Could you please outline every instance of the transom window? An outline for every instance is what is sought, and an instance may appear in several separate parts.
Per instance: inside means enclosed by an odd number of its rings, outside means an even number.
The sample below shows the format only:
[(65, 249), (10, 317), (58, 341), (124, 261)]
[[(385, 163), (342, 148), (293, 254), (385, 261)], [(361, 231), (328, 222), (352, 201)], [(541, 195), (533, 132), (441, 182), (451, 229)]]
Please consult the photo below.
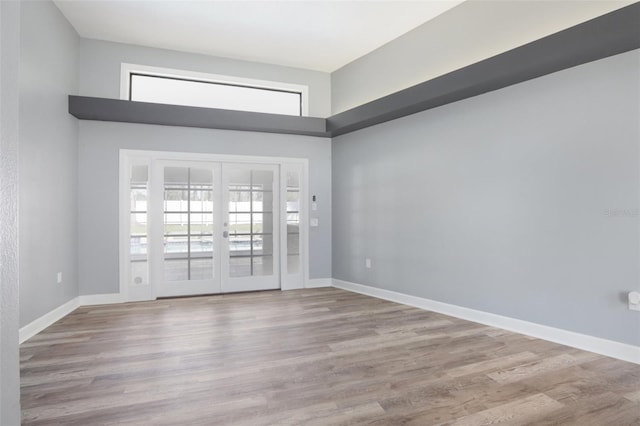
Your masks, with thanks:
[(123, 64), (121, 91), (121, 98), (126, 100), (221, 109), (299, 116), (307, 115), (306, 105), (307, 86), (275, 82), (252, 80), (232, 77), (165, 69), (127, 64)]

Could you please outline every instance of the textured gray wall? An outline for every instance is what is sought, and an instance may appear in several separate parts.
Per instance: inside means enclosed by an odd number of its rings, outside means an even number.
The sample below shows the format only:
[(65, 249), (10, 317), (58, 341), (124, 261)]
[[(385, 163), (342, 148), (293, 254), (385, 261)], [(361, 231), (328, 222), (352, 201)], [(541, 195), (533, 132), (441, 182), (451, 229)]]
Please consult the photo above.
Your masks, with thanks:
[(18, 309), (19, 300), (18, 261), (18, 138), (19, 66), (20, 2), (0, 2), (0, 201), (0, 277), (0, 424), (4, 426), (16, 426), (20, 424), (20, 393), (18, 331), (19, 326)]
[(586, 0), (576, 1), (568, 0), (540, 1), (536, 0), (496, 1), (467, 0), (463, 3), (394, 40), (331, 73), (332, 113), (335, 114), (485, 59), (630, 4), (634, 0)]
[(79, 180), (79, 264), (80, 294), (118, 293), (119, 289), (118, 244), (118, 195), (119, 149), (132, 149), (282, 157), (308, 158), (310, 193), (317, 195), (320, 227), (310, 229), (310, 278), (331, 278), (331, 139), (302, 136), (272, 134), (135, 124), (80, 121)]
[(326, 117), (331, 113), (330, 74), (322, 72), (223, 58), (110, 42), (82, 39), (80, 45), (79, 70), (79, 94), (85, 96), (112, 98), (120, 99), (120, 85), (121, 63), (128, 63), (208, 73), (305, 85), (309, 86), (309, 116)]
[[(19, 207), (20, 211), (19, 240), (20, 262), (20, 325), (25, 325), (78, 295), (77, 266), (77, 120), (68, 114), (67, 95), (77, 93), (77, 59), (79, 39), (75, 31), (52, 2), (48, 1), (22, 2), (21, 26), (20, 93)], [(59, 285), (56, 280), (57, 271), (63, 273), (63, 281)]]
[[(639, 289), (639, 234), (640, 54), (637, 50), (539, 78), (504, 89), (345, 135), (333, 140), (333, 277), (346, 280), (635, 345), (640, 344), (640, 313), (627, 310), (625, 292)], [(373, 268), (364, 269), (364, 257), (372, 258)]]

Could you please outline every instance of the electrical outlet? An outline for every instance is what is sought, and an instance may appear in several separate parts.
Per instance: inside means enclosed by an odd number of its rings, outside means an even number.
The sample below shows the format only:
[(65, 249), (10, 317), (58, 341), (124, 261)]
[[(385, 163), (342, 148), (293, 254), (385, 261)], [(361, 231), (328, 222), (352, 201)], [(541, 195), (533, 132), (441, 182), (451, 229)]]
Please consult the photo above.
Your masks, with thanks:
[(633, 291), (629, 293), (628, 294), (628, 306), (630, 310), (640, 311), (640, 292)]
[(372, 263), (370, 258), (366, 258), (365, 261), (365, 266), (366, 268), (370, 268), (372, 267)]
[(62, 283), (62, 272), (58, 272), (57, 275), (57, 282), (58, 284)]

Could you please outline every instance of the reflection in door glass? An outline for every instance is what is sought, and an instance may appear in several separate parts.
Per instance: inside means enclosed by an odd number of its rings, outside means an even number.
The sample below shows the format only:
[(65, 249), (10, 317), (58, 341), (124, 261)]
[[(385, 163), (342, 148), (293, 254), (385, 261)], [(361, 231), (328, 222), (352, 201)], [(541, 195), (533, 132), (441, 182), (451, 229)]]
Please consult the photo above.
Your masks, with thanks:
[(273, 171), (253, 170), (238, 170), (230, 172), (229, 193), (229, 264), (231, 277), (244, 277), (266, 275), (273, 275), (273, 185), (274, 175)]
[(300, 269), (300, 253), (299, 249), (300, 243), (300, 177), (298, 171), (292, 171), (287, 173), (286, 179), (287, 183), (286, 190), (287, 203), (286, 201), (287, 231), (287, 272), (290, 274), (298, 273)]
[(210, 169), (204, 169), (184, 167), (165, 167), (164, 172), (164, 275), (166, 281), (178, 281), (212, 279), (214, 271), (213, 258), (213, 174)]
[(148, 165), (136, 165), (131, 167), (130, 192), (130, 254), (129, 283), (136, 285), (149, 284), (148, 247)]

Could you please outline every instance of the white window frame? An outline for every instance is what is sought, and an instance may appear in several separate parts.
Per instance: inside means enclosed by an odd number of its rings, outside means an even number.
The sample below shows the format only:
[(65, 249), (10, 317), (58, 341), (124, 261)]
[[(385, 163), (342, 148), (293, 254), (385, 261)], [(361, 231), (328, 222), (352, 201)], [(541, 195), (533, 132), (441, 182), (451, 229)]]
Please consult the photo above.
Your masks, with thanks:
[(125, 100), (129, 100), (130, 92), (130, 74), (141, 74), (150, 76), (176, 78), (205, 82), (234, 85), (239, 85), (254, 88), (269, 89), (282, 91), (297, 92), (301, 93), (301, 116), (309, 116), (308, 86), (274, 81), (252, 79), (233, 76), (213, 74), (191, 71), (126, 63), (121, 63), (120, 92), (120, 99)]

